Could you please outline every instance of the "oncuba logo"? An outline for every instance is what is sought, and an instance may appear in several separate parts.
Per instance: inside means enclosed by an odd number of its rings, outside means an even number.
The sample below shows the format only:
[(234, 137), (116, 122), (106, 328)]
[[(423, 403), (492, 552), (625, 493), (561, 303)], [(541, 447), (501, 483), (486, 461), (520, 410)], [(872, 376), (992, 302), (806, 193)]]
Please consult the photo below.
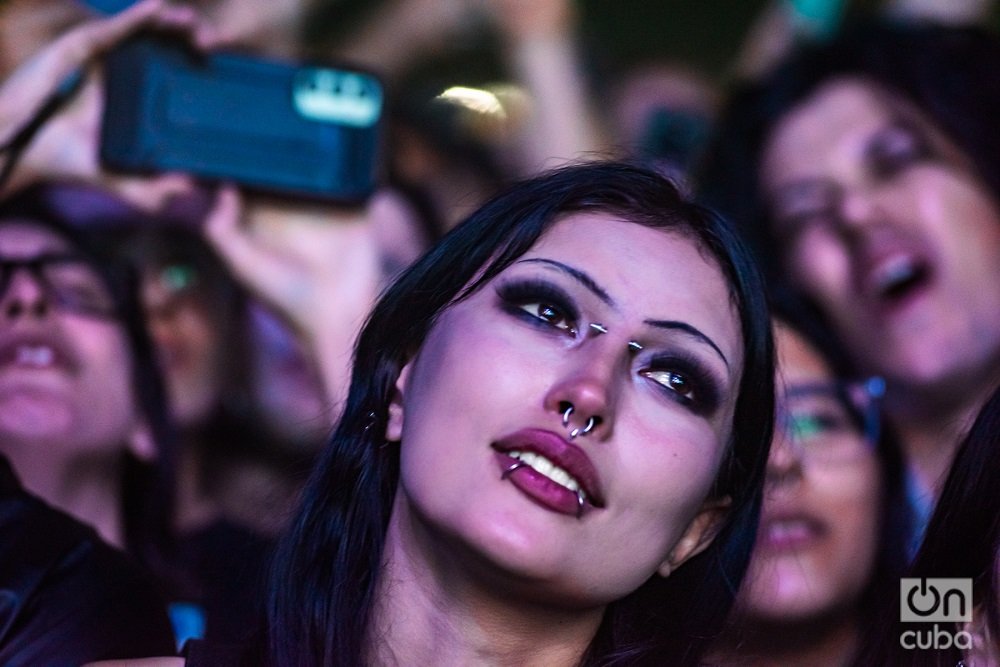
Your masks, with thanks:
[[(900, 645), (906, 649), (946, 649), (954, 647), (965, 650), (972, 649), (972, 636), (966, 630), (954, 631), (954, 623), (970, 623), (972, 619), (972, 580), (967, 578), (902, 578), (900, 582), (900, 620), (904, 623), (934, 623), (932, 627), (925, 630), (906, 630), (900, 636)], [(942, 629), (937, 623), (948, 623), (948, 629)]]

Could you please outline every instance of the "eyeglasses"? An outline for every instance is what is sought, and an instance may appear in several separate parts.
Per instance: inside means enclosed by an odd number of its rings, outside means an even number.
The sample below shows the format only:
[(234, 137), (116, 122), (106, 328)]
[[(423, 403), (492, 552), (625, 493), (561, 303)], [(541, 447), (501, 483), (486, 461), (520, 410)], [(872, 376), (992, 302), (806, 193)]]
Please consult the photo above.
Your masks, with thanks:
[(880, 433), (879, 405), (886, 389), (883, 378), (873, 377), (859, 382), (832, 382), (790, 386), (778, 402), (778, 427), (783, 429), (786, 439), (804, 459), (822, 463), (833, 463), (852, 459), (872, 448), (878, 440)]
[(27, 270), (52, 304), (64, 310), (83, 315), (102, 318), (116, 318), (118, 313), (116, 301), (104, 279), (87, 259), (75, 255), (59, 254), (38, 256), (28, 259), (0, 259), (0, 300), (5, 297), (18, 269)]

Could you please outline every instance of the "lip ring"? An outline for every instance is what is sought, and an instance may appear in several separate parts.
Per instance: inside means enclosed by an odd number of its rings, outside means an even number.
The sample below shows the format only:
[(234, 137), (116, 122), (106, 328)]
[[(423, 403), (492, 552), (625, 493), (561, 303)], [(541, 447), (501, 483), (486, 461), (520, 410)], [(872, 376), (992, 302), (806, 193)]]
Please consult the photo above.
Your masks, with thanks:
[(518, 460), (512, 464), (503, 471), (501, 475), (501, 480), (506, 480), (512, 473), (521, 468), (527, 465), (524, 461)]
[[(585, 452), (563, 435), (545, 429), (527, 428), (507, 436), (490, 445), (500, 455), (512, 450), (531, 451), (546, 457), (565, 470), (577, 480), (584, 495), (584, 503), (599, 509), (606, 507), (597, 472)], [(522, 467), (532, 467), (514, 458), (502, 459), (498, 470), (501, 474), (501, 479), (506, 479)], [(579, 497), (574, 503), (573, 514), (579, 510)], [(600, 421), (595, 419), (595, 426)], [(515, 466), (516, 462), (523, 464)]]

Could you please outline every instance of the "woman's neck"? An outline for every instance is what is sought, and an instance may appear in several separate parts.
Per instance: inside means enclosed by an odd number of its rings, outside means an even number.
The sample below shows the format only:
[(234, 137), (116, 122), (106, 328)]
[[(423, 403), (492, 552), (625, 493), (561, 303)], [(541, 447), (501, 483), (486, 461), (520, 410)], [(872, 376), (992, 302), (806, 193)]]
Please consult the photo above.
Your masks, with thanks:
[(966, 400), (945, 409), (938, 405), (935, 410), (921, 402), (905, 403), (899, 401), (887, 404), (887, 418), (899, 438), (907, 465), (919, 487), (936, 496), (947, 474), (962, 439), (974, 421), (988, 393), (985, 389), (983, 393), (972, 393)]
[(177, 461), (174, 528), (179, 533), (193, 532), (208, 525), (219, 517), (219, 508), (214, 499), (204, 492), (203, 463), (197, 437), (194, 433), (182, 433), (177, 452)]
[(381, 573), (369, 644), (372, 664), (382, 666), (410, 664), (461, 665), (577, 665), (588, 647), (603, 617), (603, 608), (584, 610), (553, 609), (512, 595), (498, 586), (484, 585), (483, 578), (454, 558), (441, 553), (456, 551), (440, 548), (432, 552), (427, 540), (414, 536), (413, 530), (400, 526), (408, 522), (394, 512), (387, 537), (385, 565)]
[(71, 460), (58, 461), (38, 456), (37, 447), (6, 447), (4, 452), (25, 488), (48, 503), (94, 528), (103, 540), (119, 548), (125, 548), (124, 528), (121, 511), (121, 454), (116, 451), (113, 455), (89, 458), (81, 456)]
[(705, 663), (711, 665), (741, 667), (835, 667), (850, 665), (858, 648), (859, 635), (856, 614), (799, 623), (764, 624), (758, 623), (750, 624), (738, 634), (724, 639)]

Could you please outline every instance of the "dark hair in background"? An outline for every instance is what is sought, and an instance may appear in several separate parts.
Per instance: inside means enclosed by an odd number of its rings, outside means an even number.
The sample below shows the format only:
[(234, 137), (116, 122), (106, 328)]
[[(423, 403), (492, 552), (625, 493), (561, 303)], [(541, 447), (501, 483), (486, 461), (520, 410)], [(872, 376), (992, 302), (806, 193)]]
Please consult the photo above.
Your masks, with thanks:
[(596, 211), (693, 239), (719, 265), (728, 282), (741, 321), (745, 360), (734, 419), (733, 438), (712, 492), (733, 498), (727, 521), (713, 544), (666, 580), (656, 576), (624, 599), (611, 604), (583, 664), (676, 665), (695, 664), (702, 650), (722, 624), (747, 565), (755, 537), (763, 478), (773, 419), (773, 354), (769, 319), (759, 276), (749, 254), (727, 224), (707, 210), (682, 199), (670, 182), (645, 169), (617, 163), (594, 163), (563, 169), (520, 183), (489, 201), (400, 277), (379, 302), (360, 336), (346, 410), (307, 487), (300, 512), (280, 546), (273, 574), (268, 617), (270, 664), (288, 666), (363, 664), (365, 659), (386, 532), (399, 476), (398, 447), (383, 445), (388, 406), (399, 371), (417, 351), (442, 310), (475, 291), (521, 256), (561, 217), (576, 211)]
[[(996, 639), (1000, 634), (1000, 582), (997, 575), (997, 560), (1000, 553), (1000, 495), (997, 491), (1000, 476), (1000, 388), (988, 399), (958, 450), (926, 532), (923, 543), (907, 576), (917, 578), (972, 578), (975, 613), (985, 613), (985, 625), (996, 649)], [(881, 621), (869, 638), (861, 664), (893, 665), (923, 667), (954, 667), (963, 657), (957, 648), (905, 650), (900, 647), (900, 633), (908, 628), (899, 622), (900, 592), (898, 588), (885, 605)], [(965, 629), (960, 625), (943, 624), (945, 631), (953, 632)]]
[(736, 222), (756, 249), (773, 292), (798, 300), (816, 316), (820, 313), (789, 281), (783, 269), (781, 239), (773, 233), (760, 185), (762, 155), (777, 123), (790, 111), (826, 83), (842, 77), (869, 80), (913, 103), (971, 159), (980, 176), (996, 197), (1000, 198), (1000, 76), (1000, 42), (992, 34), (973, 28), (872, 23), (851, 27), (832, 43), (801, 48), (764, 79), (733, 94), (722, 116), (700, 181), (706, 200)]
[(161, 564), (161, 555), (168, 542), (172, 512), (175, 433), (167, 412), (165, 390), (146, 328), (141, 305), (138, 299), (136, 277), (129, 267), (113, 259), (77, 227), (70, 210), (58, 202), (59, 184), (41, 183), (19, 190), (0, 201), (0, 225), (15, 222), (29, 222), (46, 228), (67, 240), (104, 280), (116, 303), (118, 319), (126, 334), (132, 365), (132, 387), (138, 406), (149, 426), (157, 449), (157, 462), (152, 467), (124, 453), (122, 513), (126, 544), (132, 554), (156, 570)]

